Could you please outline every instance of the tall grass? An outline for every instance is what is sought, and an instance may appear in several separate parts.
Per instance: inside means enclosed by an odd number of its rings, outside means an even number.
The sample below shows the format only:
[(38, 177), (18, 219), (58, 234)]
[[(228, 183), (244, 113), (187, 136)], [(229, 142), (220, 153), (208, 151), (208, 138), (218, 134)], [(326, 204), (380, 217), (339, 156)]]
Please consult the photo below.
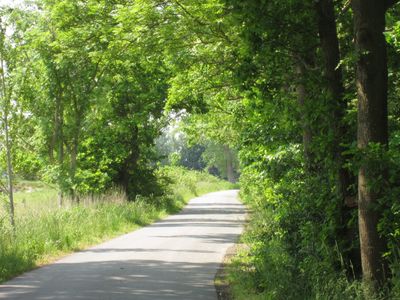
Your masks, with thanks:
[[(17, 198), (16, 213), (16, 232), (14, 236), (5, 210), (0, 211), (0, 282), (47, 262), (66, 253), (83, 248), (150, 223), (168, 214), (179, 210), (191, 197), (200, 195), (207, 192), (231, 188), (230, 184), (202, 172), (189, 171), (182, 168), (172, 168), (168, 167), (159, 171), (160, 180), (168, 181), (167, 193), (161, 197), (137, 197), (136, 201), (130, 202), (126, 201), (125, 196), (120, 191), (112, 191), (107, 194), (91, 198), (82, 199), (81, 204), (77, 205), (67, 201), (65, 207), (59, 209), (56, 204), (56, 191), (45, 187), (26, 193), (20, 192)], [(40, 192), (44, 196), (40, 201)], [(54, 196), (48, 198), (49, 194)]]

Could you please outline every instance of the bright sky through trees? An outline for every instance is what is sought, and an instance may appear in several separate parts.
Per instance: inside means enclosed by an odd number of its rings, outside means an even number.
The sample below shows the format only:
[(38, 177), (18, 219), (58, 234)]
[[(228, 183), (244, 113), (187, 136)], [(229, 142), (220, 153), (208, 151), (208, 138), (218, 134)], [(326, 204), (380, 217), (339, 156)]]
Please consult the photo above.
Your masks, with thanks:
[(25, 1), (21, 0), (0, 0), (0, 7), (6, 6), (10, 6), (15, 7), (19, 6)]

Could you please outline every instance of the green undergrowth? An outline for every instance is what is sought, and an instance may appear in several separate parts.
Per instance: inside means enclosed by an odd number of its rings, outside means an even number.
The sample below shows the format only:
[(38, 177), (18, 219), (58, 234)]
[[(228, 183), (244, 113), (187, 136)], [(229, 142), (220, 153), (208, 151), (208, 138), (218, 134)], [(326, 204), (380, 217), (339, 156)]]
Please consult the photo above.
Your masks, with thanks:
[[(303, 186), (300, 182), (297, 189), (295, 180), (273, 182), (268, 178), (258, 176), (249, 170), (244, 170), (241, 179), (241, 199), (250, 209), (250, 220), (240, 240), (245, 246), (236, 254), (227, 268), (227, 276), (233, 299), (245, 300), (262, 299), (280, 300), (315, 299), (335, 299), (339, 300), (356, 299), (364, 300), (400, 299), (400, 275), (399, 260), (391, 262), (392, 276), (390, 283), (390, 287), (386, 286), (376, 295), (366, 294), (362, 281), (350, 270), (346, 270), (343, 266), (343, 255), (336, 241), (322, 238), (329, 233), (329, 224), (322, 218), (311, 224), (313, 215), (319, 208), (315, 205), (303, 208), (300, 201), (306, 199)], [(320, 210), (321, 216), (328, 208), (321, 206)]]
[(209, 192), (233, 188), (230, 184), (205, 173), (187, 170), (180, 168), (165, 167), (159, 171), (158, 177), (166, 189), (165, 195), (157, 197), (137, 197), (135, 201), (128, 202), (123, 194), (117, 190), (111, 191), (107, 194), (88, 199), (82, 199), (79, 205), (66, 201), (63, 208), (57, 208), (56, 191), (47, 186), (36, 183), (32, 184), (34, 188), (30, 187), (28, 182), (24, 183), (25, 188), (16, 193), (16, 231), (14, 235), (9, 223), (9, 219), (4, 206), (0, 212), (0, 283), (23, 272), (34, 268), (72, 251), (78, 250), (146, 225), (171, 213), (179, 211), (190, 198)]
[[(364, 299), (360, 280), (349, 280), (344, 273), (333, 271), (328, 264), (323, 271), (320, 258), (310, 257), (308, 261), (302, 263), (307, 265), (302, 266), (289, 250), (282, 234), (277, 226), (277, 221), (273, 211), (248, 203), (252, 209), (251, 219), (244, 234), (241, 238), (241, 242), (248, 246), (243, 248), (236, 254), (228, 268), (228, 280), (234, 299), (243, 300), (256, 300), (319, 299), (323, 300), (328, 299)], [(314, 266), (316, 270), (309, 271)]]

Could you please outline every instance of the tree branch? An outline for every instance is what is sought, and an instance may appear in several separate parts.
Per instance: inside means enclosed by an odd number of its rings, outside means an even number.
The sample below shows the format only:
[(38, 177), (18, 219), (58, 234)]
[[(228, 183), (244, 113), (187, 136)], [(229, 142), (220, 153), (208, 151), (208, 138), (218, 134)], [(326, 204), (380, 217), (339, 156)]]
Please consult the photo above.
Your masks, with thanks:
[[(228, 43), (232, 43), (230, 39), (222, 29), (218, 26), (215, 28), (212, 23), (206, 22), (205, 22), (198, 17), (193, 14), (182, 4), (177, 0), (174, 0), (175, 4), (180, 8), (181, 8), (183, 12), (196, 22), (201, 27), (205, 27), (209, 28), (210, 31), (217, 36), (224, 38)], [(201, 39), (201, 38), (198, 34), (198, 38)]]
[(344, 14), (350, 9), (351, 5), (351, 0), (347, 0), (340, 12), (339, 15), (340, 16)]
[[(389, 9), (397, 3), (400, 1), (398, 0), (384, 0), (385, 2), (385, 9), (387, 10)], [(345, 4), (340, 13), (340, 15), (344, 14), (346, 12), (350, 9), (352, 0), (347, 0)]]

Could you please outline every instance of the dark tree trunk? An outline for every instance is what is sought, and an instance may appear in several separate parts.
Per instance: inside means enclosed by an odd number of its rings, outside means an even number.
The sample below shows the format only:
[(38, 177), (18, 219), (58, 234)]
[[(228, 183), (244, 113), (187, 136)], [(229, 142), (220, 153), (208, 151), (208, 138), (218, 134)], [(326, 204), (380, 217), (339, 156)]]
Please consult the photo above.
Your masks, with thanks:
[[(352, 7), (354, 14), (354, 26), (356, 50), (359, 56), (357, 64), (357, 74), (356, 79), (358, 98), (358, 148), (362, 150), (366, 149), (370, 143), (378, 143), (387, 149), (388, 141), (388, 121), (387, 92), (388, 84), (386, 43), (383, 33), (385, 29), (385, 15), (388, 3), (382, 0), (352, 0)], [(367, 283), (372, 283), (375, 288), (382, 284), (387, 274), (387, 263), (381, 258), (385, 248), (385, 242), (379, 235), (377, 227), (381, 214), (377, 207), (378, 199), (382, 196), (380, 191), (372, 190), (368, 185), (379, 176), (386, 177), (386, 170), (378, 171), (364, 163), (359, 169), (358, 186), (359, 227), (361, 254), (363, 277)]]
[(127, 196), (130, 197), (132, 193), (131, 187), (133, 184), (132, 179), (132, 175), (137, 171), (138, 161), (140, 156), (139, 141), (138, 142), (139, 136), (139, 130), (137, 124), (132, 130), (132, 135), (130, 141), (130, 151), (128, 157), (126, 158), (121, 171), (120, 174), (122, 188), (123, 188)]
[(60, 208), (63, 204), (63, 197), (64, 199), (63, 191), (63, 187), (62, 182), (64, 174), (63, 175), (64, 161), (64, 135), (63, 131), (64, 119), (64, 110), (62, 100), (61, 92), (59, 90), (56, 97), (56, 115), (55, 122), (56, 122), (55, 126), (58, 146), (58, 158), (59, 176), (58, 181), (59, 181), (58, 204)]
[[(73, 132), (72, 145), (70, 153), (71, 160), (70, 161), (70, 178), (73, 184), (75, 184), (76, 178), (75, 180), (77, 168), (78, 167), (77, 160), (79, 148), (81, 128), (83, 114), (78, 105), (78, 101), (75, 96), (74, 101), (74, 108), (75, 118)], [(78, 195), (76, 190), (72, 186), (71, 191), (71, 195), (73, 202), (79, 203), (80, 201), (79, 195)]]
[(340, 59), (340, 55), (339, 44), (336, 27), (336, 23), (334, 9), (334, 5), (332, 0), (319, 0), (316, 5), (318, 18), (319, 35), (324, 62), (325, 75), (327, 82), (331, 100), (329, 105), (332, 109), (332, 125), (334, 136), (332, 156), (334, 160), (338, 163), (337, 179), (338, 191), (344, 203), (347, 196), (351, 196), (348, 189), (351, 183), (351, 177), (348, 170), (343, 167), (345, 160), (342, 154), (345, 149), (340, 146), (345, 140), (347, 129), (342, 120), (345, 112), (347, 103), (344, 98), (344, 90), (342, 74), (342, 69), (339, 65)]
[[(346, 244), (345, 248), (351, 248), (356, 235), (353, 228), (346, 228), (351, 216), (351, 212), (355, 207), (355, 195), (351, 192), (350, 187), (355, 180), (344, 166), (346, 159), (343, 153), (346, 149), (340, 145), (348, 141), (345, 140), (349, 130), (344, 123), (343, 119), (347, 105), (344, 96), (345, 91), (343, 83), (342, 70), (341, 66), (339, 66), (340, 56), (339, 42), (337, 32), (334, 5), (333, 0), (321, 0), (316, 3), (319, 36), (324, 62), (325, 77), (330, 98), (330, 108), (332, 112), (331, 121), (331, 125), (333, 133), (332, 160), (337, 164), (336, 171), (337, 192), (341, 202), (341, 220), (339, 220), (341, 229), (338, 233)], [(360, 264), (360, 256), (359, 249), (354, 249), (349, 253), (345, 253), (346, 260), (350, 260), (353, 267), (359, 274)]]
[(302, 61), (298, 61), (296, 65), (296, 72), (298, 76), (299, 82), (297, 82), (296, 88), (297, 100), (300, 108), (301, 118), (301, 124), (303, 132), (303, 144), (304, 158), (306, 166), (307, 171), (310, 171), (314, 169), (314, 158), (312, 150), (312, 133), (311, 126), (307, 117), (306, 110), (307, 112), (307, 93), (305, 85), (303, 81), (305, 77), (306, 71)]
[[(57, 133), (56, 135), (57, 129), (54, 129), (51, 135), (51, 137), (49, 137), (48, 142), (49, 143), (48, 150), (49, 160), (51, 164), (54, 164), (55, 162), (54, 154), (56, 145), (57, 143)], [(54, 120), (54, 124), (56, 124), (57, 112), (55, 112)]]
[[(75, 179), (77, 168), (77, 160), (79, 144), (79, 133), (75, 132), (72, 145), (71, 153), (70, 172), (70, 177), (73, 183), (75, 183)], [(72, 201), (78, 203), (80, 202), (80, 199), (75, 189), (71, 187), (71, 193)]]
[(64, 194), (64, 189), (63, 185), (64, 175), (64, 112), (63, 93), (63, 89), (59, 79), (60, 77), (57, 71), (55, 66), (53, 66), (53, 71), (52, 75), (55, 79), (55, 85), (51, 89), (51, 96), (54, 97), (55, 102), (54, 123), (54, 131), (49, 149), (50, 153), (50, 160), (54, 160), (54, 155), (53, 151), (57, 148), (57, 165), (59, 169), (58, 179), (58, 205), (60, 208), (63, 204)]

